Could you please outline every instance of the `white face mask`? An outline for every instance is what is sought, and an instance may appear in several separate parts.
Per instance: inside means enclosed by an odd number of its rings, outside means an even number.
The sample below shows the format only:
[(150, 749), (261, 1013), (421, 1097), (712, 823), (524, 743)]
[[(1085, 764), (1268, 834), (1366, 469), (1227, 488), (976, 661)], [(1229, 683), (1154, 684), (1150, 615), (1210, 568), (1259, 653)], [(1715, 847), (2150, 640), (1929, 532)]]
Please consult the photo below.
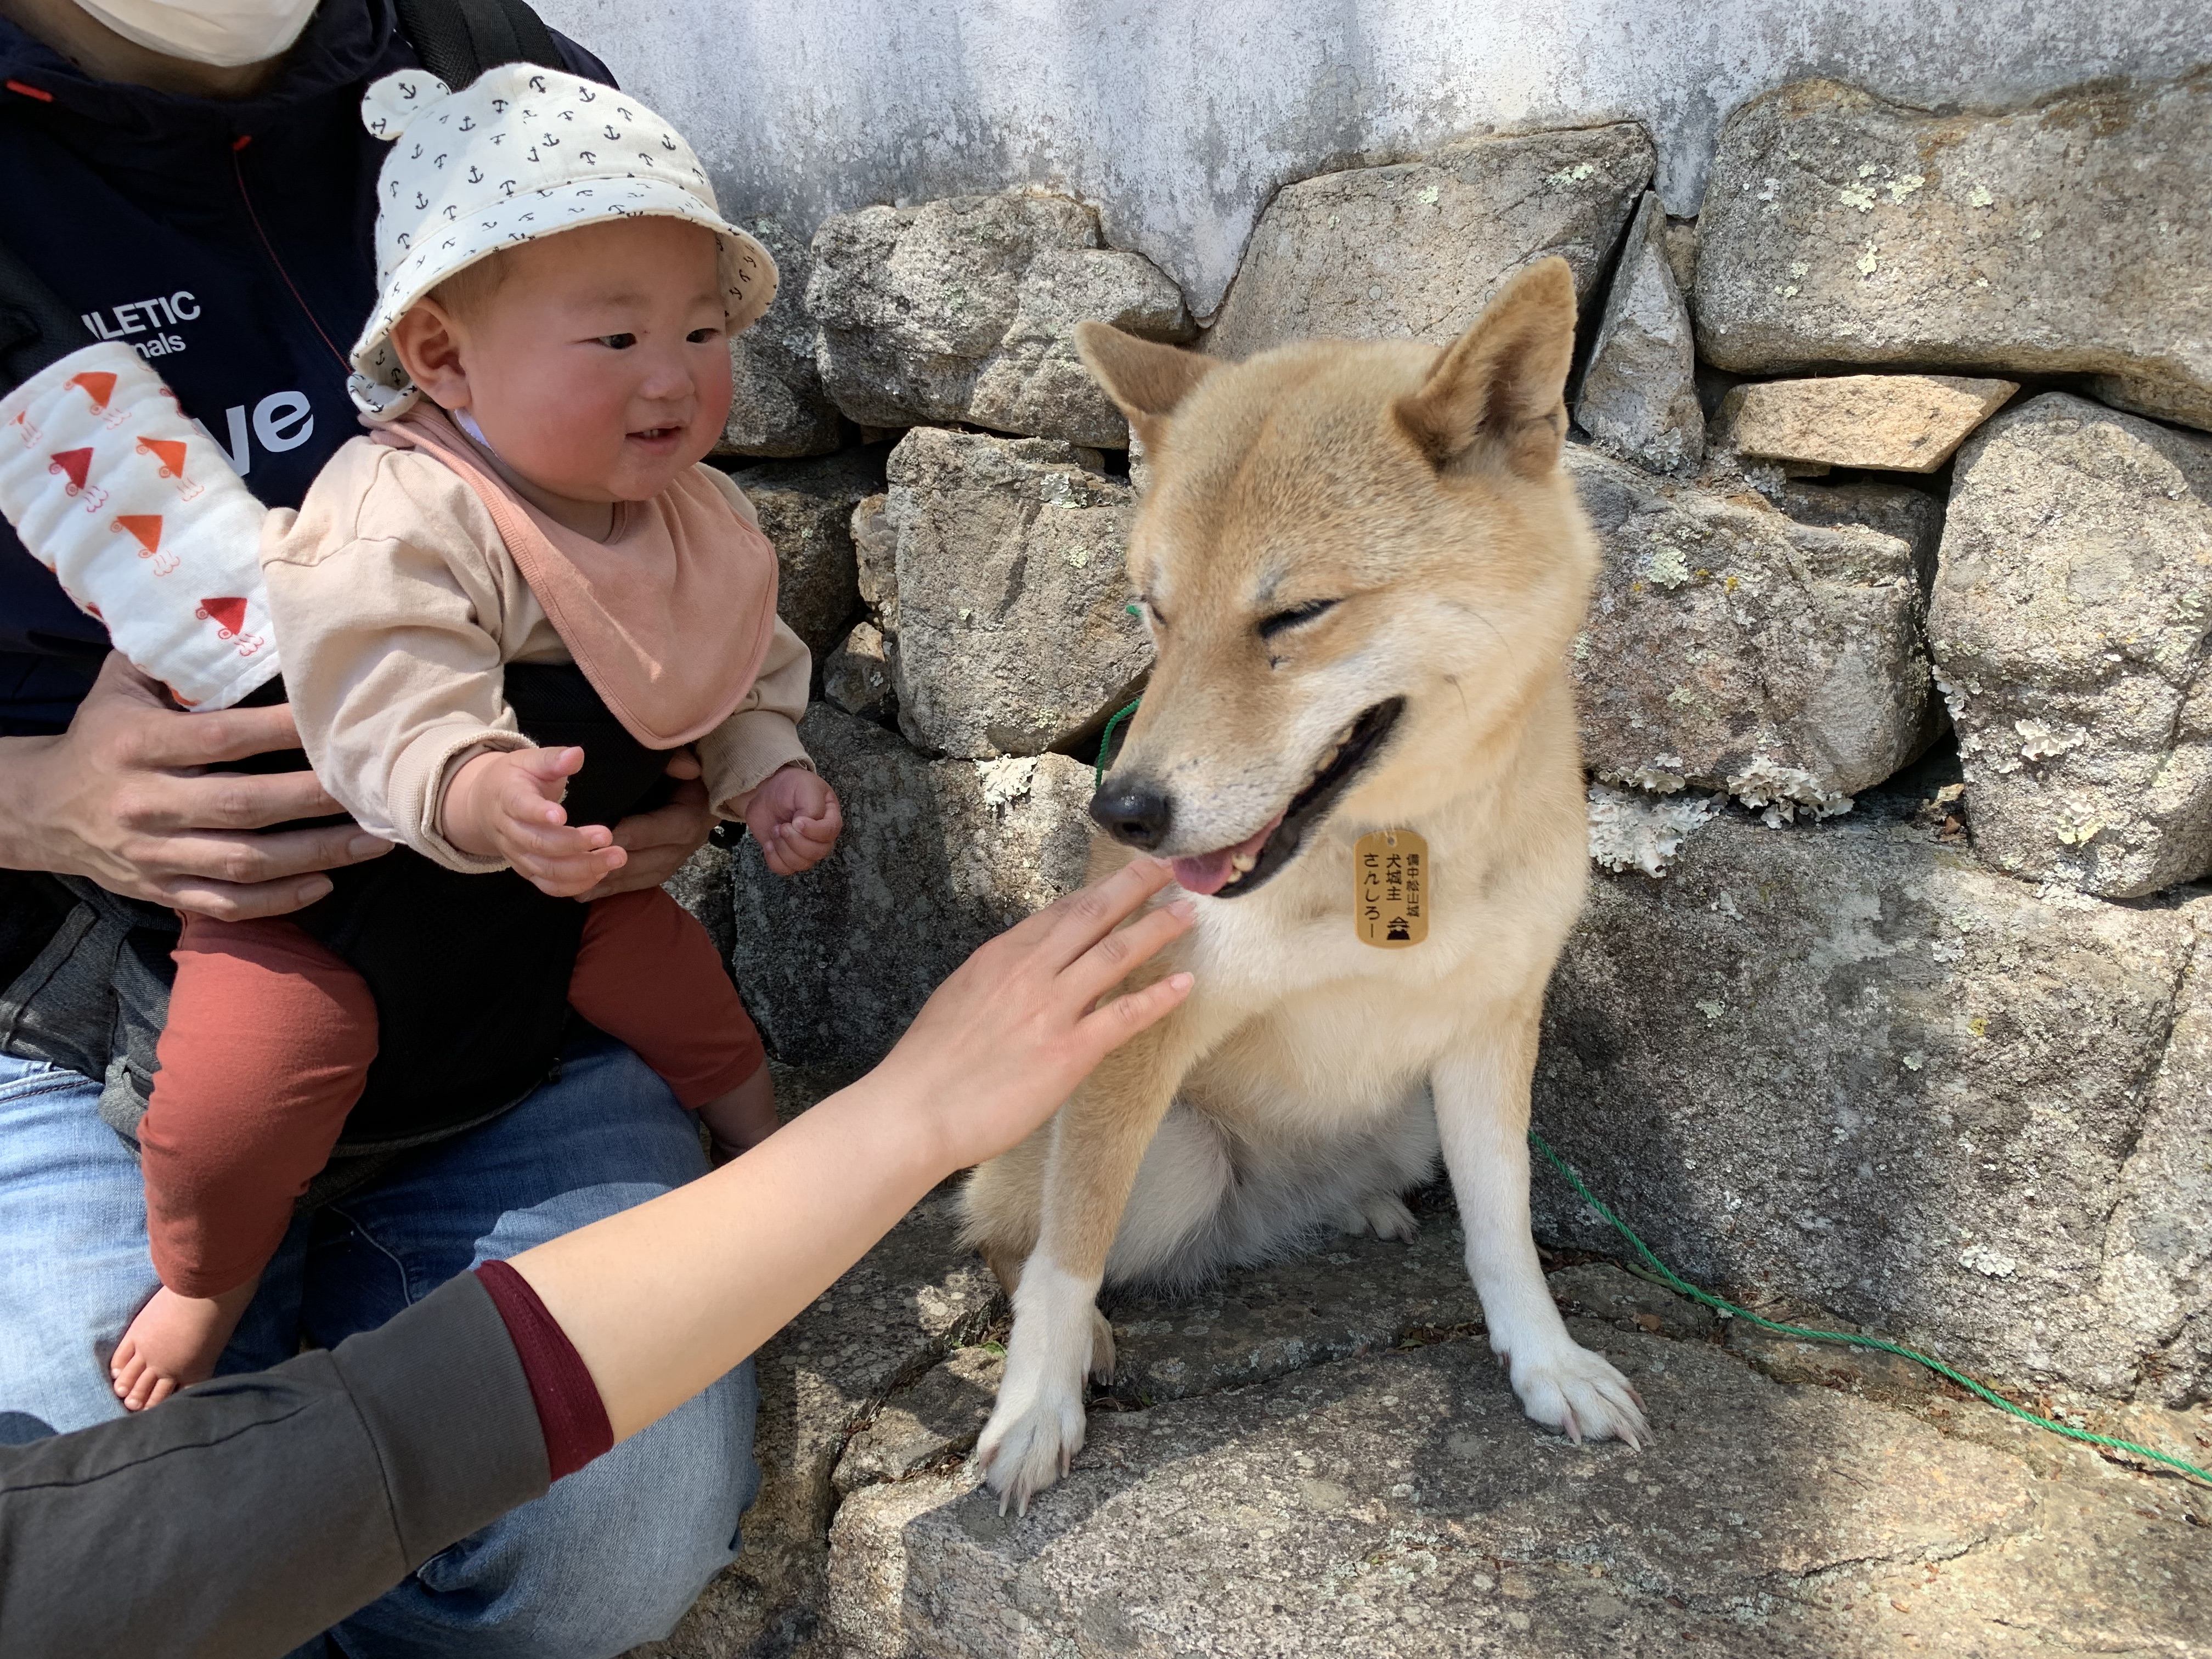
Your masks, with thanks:
[(238, 67), (273, 58), (286, 51), (300, 35), (315, 9), (317, 0), (198, 0), (198, 3), (172, 3), (156, 0), (77, 0), (82, 9), (125, 38), (157, 52), (212, 66)]

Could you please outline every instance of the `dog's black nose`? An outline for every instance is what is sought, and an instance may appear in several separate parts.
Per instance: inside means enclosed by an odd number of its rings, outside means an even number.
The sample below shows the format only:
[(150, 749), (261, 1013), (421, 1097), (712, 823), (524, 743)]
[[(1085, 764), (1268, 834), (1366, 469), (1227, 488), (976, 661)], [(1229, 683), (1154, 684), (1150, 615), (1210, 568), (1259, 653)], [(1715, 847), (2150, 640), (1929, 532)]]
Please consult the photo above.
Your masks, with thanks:
[(1095, 821), (1118, 842), (1147, 851), (1158, 846), (1168, 834), (1172, 811), (1171, 797), (1150, 782), (1137, 781), (1126, 784), (1111, 784), (1096, 793), (1088, 810)]

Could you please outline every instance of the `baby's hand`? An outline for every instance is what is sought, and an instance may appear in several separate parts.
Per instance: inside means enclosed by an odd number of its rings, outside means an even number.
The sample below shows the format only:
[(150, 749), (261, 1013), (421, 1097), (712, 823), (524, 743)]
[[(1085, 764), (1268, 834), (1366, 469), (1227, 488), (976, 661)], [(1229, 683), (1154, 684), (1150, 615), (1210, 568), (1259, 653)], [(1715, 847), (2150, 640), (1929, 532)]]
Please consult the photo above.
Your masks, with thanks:
[(446, 793), (441, 824), (448, 840), (465, 853), (501, 858), (543, 891), (555, 896), (573, 896), (588, 890), (628, 860), (606, 826), (568, 827), (562, 802), (567, 779), (580, 769), (585, 757), (580, 748), (567, 747), (489, 752), (468, 761), (453, 776)]
[(748, 830), (759, 845), (769, 868), (778, 875), (792, 876), (811, 867), (829, 853), (842, 828), (842, 814), (835, 792), (821, 777), (799, 766), (786, 766), (755, 788), (743, 804), (743, 817)]

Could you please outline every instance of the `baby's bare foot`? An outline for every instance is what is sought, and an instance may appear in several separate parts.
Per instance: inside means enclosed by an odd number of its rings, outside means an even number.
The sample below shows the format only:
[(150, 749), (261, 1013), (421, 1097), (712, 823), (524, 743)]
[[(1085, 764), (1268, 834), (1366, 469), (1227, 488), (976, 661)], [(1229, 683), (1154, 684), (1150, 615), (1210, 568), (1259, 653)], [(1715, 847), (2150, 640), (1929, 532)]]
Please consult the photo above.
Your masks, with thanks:
[(258, 1283), (258, 1278), (213, 1297), (188, 1297), (162, 1286), (143, 1307), (124, 1334), (110, 1364), (114, 1391), (131, 1412), (157, 1405), (178, 1389), (207, 1379), (240, 1321)]

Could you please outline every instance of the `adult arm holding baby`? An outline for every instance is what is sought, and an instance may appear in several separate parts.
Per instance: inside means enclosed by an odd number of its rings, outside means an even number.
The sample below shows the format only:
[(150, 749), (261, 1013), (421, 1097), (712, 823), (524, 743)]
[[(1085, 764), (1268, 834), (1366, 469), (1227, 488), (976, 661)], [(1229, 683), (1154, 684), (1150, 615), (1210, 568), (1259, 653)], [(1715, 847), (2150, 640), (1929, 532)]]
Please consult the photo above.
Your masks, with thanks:
[[(65, 732), (0, 738), (0, 868), (82, 876), (119, 895), (227, 921), (283, 915), (305, 908), (331, 891), (327, 872), (382, 855), (392, 844), (352, 824), (293, 829), (273, 827), (336, 814), (341, 809), (308, 769), (249, 776), (227, 769), (255, 756), (296, 748), (300, 741), (289, 704), (187, 714), (119, 653), (110, 653)], [(704, 842), (714, 823), (694, 758), (672, 760), (676, 787), (665, 805), (624, 818), (606, 830), (605, 846), (621, 855), (607, 863), (589, 895), (595, 897), (660, 885)]]

